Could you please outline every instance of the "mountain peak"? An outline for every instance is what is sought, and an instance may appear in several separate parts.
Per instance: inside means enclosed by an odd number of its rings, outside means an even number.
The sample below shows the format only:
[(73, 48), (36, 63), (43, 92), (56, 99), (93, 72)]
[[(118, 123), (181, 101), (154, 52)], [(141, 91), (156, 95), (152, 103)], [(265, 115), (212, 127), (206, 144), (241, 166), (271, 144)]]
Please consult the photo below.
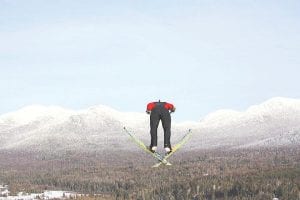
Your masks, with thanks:
[(241, 112), (235, 111), (236, 110), (225, 109), (221, 109), (207, 115), (201, 122), (206, 123), (210, 123), (218, 121), (218, 122), (227, 121), (227, 120), (235, 118), (241, 115)]
[(274, 97), (262, 103), (257, 105), (251, 106), (247, 109), (247, 112), (254, 113), (264, 113), (268, 112), (272, 113), (276, 111), (284, 110), (288, 108), (291, 109), (299, 110), (300, 108), (300, 100), (296, 99), (280, 97)]
[(93, 106), (88, 108), (87, 111), (98, 112), (113, 113), (115, 113), (120, 112), (118, 111), (115, 109), (114, 109), (111, 107), (104, 105), (98, 104), (100, 105)]
[(300, 104), (300, 100), (291, 98), (279, 97), (275, 97), (273, 98), (272, 98), (264, 102), (263, 104), (281, 104), (279, 105), (286, 104)]
[(0, 119), (5, 119), (14, 122), (18, 124), (25, 124), (38, 119), (42, 117), (51, 116), (49, 117), (60, 118), (68, 116), (66, 115), (70, 115), (75, 112), (58, 106), (47, 106), (41, 105), (35, 104), (37, 105), (30, 105), (13, 112), (10, 112), (0, 116)]

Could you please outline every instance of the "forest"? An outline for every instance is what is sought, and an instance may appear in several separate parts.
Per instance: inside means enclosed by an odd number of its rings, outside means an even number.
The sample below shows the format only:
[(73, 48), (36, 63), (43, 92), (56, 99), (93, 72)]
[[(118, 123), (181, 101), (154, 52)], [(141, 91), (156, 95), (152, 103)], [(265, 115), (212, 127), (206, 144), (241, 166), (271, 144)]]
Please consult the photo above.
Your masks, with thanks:
[(114, 200), (129, 199), (146, 200), (150, 199), (161, 200), (195, 200), (210, 199), (215, 200), (228, 199), (232, 200), (247, 199), (263, 200), (277, 198), (281, 200), (300, 200), (300, 147), (282, 147), (280, 148), (238, 149), (223, 149), (188, 151), (176, 152), (169, 160), (174, 165), (155, 168), (150, 167), (157, 162), (151, 156), (143, 152), (136, 151), (128, 152), (72, 152), (68, 151), (57, 154), (52, 154), (40, 152), (26, 152), (0, 151), (0, 183), (8, 184), (12, 193), (20, 191), (32, 192), (40, 192), (44, 190), (57, 189), (79, 192), (87, 195), (83, 200), (101, 199)]

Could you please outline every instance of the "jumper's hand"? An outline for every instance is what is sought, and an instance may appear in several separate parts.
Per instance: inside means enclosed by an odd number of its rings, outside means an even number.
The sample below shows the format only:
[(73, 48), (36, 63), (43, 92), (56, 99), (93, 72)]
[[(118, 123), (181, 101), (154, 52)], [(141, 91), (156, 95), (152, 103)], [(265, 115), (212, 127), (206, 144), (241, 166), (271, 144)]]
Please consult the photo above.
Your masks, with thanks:
[(171, 113), (175, 112), (176, 108), (174, 106), (173, 109), (170, 110), (170, 114)]
[(148, 114), (151, 114), (151, 111), (150, 110), (146, 110), (147, 115)]

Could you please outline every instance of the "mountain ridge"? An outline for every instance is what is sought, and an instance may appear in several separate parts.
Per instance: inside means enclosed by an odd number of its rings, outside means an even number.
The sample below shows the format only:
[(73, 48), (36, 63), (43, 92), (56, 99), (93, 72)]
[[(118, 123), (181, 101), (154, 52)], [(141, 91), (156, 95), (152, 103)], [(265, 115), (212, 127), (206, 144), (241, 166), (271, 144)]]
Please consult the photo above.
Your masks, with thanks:
[[(8, 113), (0, 116), (0, 138), (2, 142), (0, 149), (28, 149), (36, 151), (64, 151), (68, 150), (93, 151), (98, 151), (110, 148), (117, 149), (137, 150), (136, 146), (131, 144), (126, 134), (121, 132), (124, 126), (128, 127), (134, 134), (146, 143), (150, 141), (149, 126), (149, 117), (145, 113), (123, 112), (118, 111), (107, 106), (101, 105), (94, 106), (87, 109), (75, 111), (56, 106), (46, 106), (37, 105), (33, 106), (28, 106), (17, 111)], [(267, 146), (300, 145), (300, 100), (296, 99), (281, 98), (277, 97), (264, 102), (261, 104), (252, 106), (243, 112), (230, 110), (221, 110), (211, 113), (201, 120), (197, 122), (193, 121), (177, 123), (173, 123), (172, 128), (172, 142), (176, 143), (188, 129), (193, 129), (194, 135), (185, 148), (187, 150), (206, 148), (220, 148), (224, 147), (235, 148), (249, 148)], [(162, 143), (163, 134), (160, 127), (158, 134), (159, 142)]]

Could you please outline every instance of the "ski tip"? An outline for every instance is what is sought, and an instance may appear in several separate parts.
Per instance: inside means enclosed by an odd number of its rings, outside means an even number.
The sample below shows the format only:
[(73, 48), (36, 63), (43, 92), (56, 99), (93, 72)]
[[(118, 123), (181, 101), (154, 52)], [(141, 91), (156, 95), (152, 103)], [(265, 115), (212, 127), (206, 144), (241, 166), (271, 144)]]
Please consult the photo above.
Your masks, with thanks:
[(170, 163), (164, 164), (160, 162), (152, 166), (152, 168), (157, 168), (161, 166), (172, 166), (172, 164)]

